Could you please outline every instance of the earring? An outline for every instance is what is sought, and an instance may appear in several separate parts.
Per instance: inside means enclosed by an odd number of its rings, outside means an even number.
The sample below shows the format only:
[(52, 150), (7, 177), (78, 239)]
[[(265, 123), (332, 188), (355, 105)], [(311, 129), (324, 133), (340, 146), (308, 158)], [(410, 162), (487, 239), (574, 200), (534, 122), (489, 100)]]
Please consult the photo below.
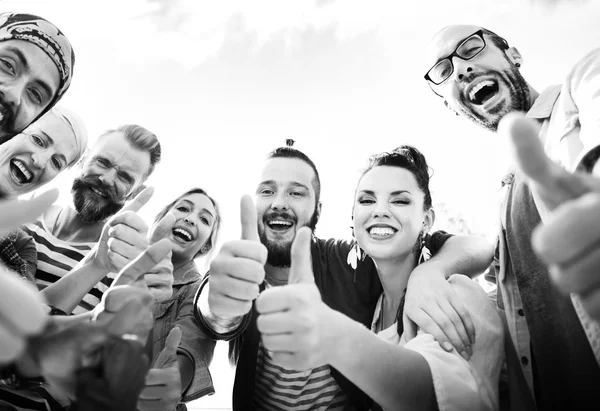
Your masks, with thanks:
[(521, 66), (521, 64), (517, 62), (516, 64), (515, 62), (515, 66), (518, 68), (522, 67)]
[(347, 263), (355, 270), (357, 269), (358, 261), (363, 261), (365, 258), (365, 254), (356, 241), (355, 244), (351, 249), (348, 254), (347, 259)]
[(427, 233), (423, 234), (423, 232), (421, 232), (420, 236), (419, 236), (421, 240), (421, 250), (420, 255), (418, 260), (418, 264), (419, 264), (428, 260), (431, 258), (431, 253), (429, 249), (428, 249), (426, 245), (426, 241)]

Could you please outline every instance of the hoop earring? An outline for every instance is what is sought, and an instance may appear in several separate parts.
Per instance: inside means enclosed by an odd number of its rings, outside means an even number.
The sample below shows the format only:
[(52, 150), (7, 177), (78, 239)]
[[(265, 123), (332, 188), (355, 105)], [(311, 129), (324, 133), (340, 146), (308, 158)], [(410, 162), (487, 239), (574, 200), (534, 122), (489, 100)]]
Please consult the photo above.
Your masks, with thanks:
[(515, 66), (518, 68), (522, 67), (521, 66), (521, 64), (517, 62), (516, 64), (515, 62)]

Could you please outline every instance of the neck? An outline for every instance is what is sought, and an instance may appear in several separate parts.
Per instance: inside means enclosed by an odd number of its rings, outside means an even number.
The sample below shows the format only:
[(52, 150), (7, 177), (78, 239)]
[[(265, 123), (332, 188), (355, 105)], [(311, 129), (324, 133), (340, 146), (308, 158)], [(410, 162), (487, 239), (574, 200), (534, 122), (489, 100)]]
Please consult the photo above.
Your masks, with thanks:
[(397, 311), (398, 307), (407, 285), (410, 276), (417, 263), (418, 256), (412, 252), (402, 259), (387, 260), (375, 259), (374, 260), (384, 292), (384, 300), (386, 307), (386, 311), (392, 311), (394, 316)]
[(52, 234), (56, 237), (64, 241), (81, 242), (94, 242), (99, 241), (105, 221), (93, 223), (87, 222), (81, 219), (78, 213), (71, 206), (66, 206), (61, 209), (52, 227)]
[(179, 274), (177, 274), (178, 270), (180, 269), (192, 261), (188, 258), (180, 258), (180, 257), (173, 254), (172, 259), (173, 268), (174, 272), (174, 279), (178, 279)]
[(528, 110), (531, 109), (531, 108), (539, 96), (539, 94), (532, 86), (527, 83), (527, 85), (529, 89), (529, 97), (530, 95), (529, 101), (529, 105)]
[(266, 263), (265, 268), (265, 279), (269, 284), (273, 286), (286, 285), (288, 281), (290, 269), (289, 267), (284, 268), (282, 267), (274, 267)]

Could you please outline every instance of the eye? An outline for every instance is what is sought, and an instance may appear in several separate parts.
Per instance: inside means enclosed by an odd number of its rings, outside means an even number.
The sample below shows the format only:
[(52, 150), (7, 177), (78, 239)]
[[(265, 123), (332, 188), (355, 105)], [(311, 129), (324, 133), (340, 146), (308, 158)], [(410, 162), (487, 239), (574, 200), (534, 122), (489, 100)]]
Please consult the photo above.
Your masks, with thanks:
[(395, 199), (391, 201), (393, 203), (391, 204), (401, 205), (405, 205), (410, 204), (410, 200), (406, 199)]
[(375, 200), (371, 198), (360, 198), (358, 202), (359, 202), (359, 204), (367, 205), (370, 204), (374, 204), (375, 202)]
[(11, 62), (10, 61), (3, 59), (1, 60), (2, 66), (12, 74), (14, 75), (15, 73), (15, 69)]
[(185, 212), (189, 212), (189, 209), (187, 207), (183, 206), (179, 206), (176, 208), (178, 211)]
[(303, 192), (295, 191), (293, 192), (291, 192), (290, 195), (296, 197), (300, 197), (304, 196), (304, 193)]
[(31, 138), (34, 143), (35, 144), (40, 147), (45, 148), (46, 146), (45, 141), (39, 136), (34, 134), (30, 134)]
[(62, 162), (56, 157), (54, 155), (51, 159), (52, 163), (53, 166), (56, 170), (61, 171), (62, 167)]
[(36, 89), (34, 88), (30, 88), (29, 91), (29, 93), (32, 99), (36, 104), (41, 105), (42, 105), (43, 101), (43, 97), (41, 93)]
[(205, 217), (200, 217), (200, 221), (207, 226), (211, 225), (210, 224), (209, 220)]
[(259, 194), (264, 195), (272, 195), (274, 194), (273, 190), (265, 188), (265, 189), (260, 190), (259, 193)]
[(102, 158), (97, 158), (96, 163), (103, 168), (108, 168), (109, 166), (109, 165), (108, 161)]

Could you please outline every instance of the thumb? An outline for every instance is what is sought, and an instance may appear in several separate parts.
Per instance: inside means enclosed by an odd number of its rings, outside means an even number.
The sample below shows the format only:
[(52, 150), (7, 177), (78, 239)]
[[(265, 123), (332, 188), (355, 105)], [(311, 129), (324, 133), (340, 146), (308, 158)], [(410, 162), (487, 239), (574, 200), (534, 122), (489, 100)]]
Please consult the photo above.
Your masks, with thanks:
[(175, 224), (176, 218), (172, 213), (168, 212), (158, 223), (153, 226), (149, 235), (149, 239), (151, 244), (155, 243), (165, 237), (172, 229), (174, 224)]
[(257, 213), (252, 199), (249, 195), (245, 195), (241, 197), (240, 207), (240, 211), (242, 231), (242, 240), (247, 240), (260, 241), (258, 232), (257, 221)]
[(403, 333), (402, 337), (404, 338), (406, 342), (408, 342), (417, 336), (417, 327), (415, 323), (404, 313), (402, 317), (403, 325)]
[(314, 276), (312, 268), (311, 247), (312, 231), (307, 227), (301, 227), (296, 234), (291, 249), (291, 263), (290, 272), (288, 284), (314, 283)]
[(15, 229), (19, 226), (33, 221), (44, 212), (55, 202), (58, 197), (58, 189), (52, 189), (32, 199), (26, 201), (14, 200), (4, 201), (0, 202), (0, 206), (2, 210), (0, 217), (0, 236)]
[(123, 207), (122, 211), (130, 211), (137, 212), (149, 201), (152, 196), (154, 192), (154, 187), (145, 187), (134, 199), (134, 200), (124, 207)]
[(182, 331), (179, 326), (175, 326), (170, 332), (166, 340), (165, 346), (157, 358), (152, 368), (167, 368), (171, 367), (175, 364), (177, 364), (177, 350), (180, 344), (182, 336)]

